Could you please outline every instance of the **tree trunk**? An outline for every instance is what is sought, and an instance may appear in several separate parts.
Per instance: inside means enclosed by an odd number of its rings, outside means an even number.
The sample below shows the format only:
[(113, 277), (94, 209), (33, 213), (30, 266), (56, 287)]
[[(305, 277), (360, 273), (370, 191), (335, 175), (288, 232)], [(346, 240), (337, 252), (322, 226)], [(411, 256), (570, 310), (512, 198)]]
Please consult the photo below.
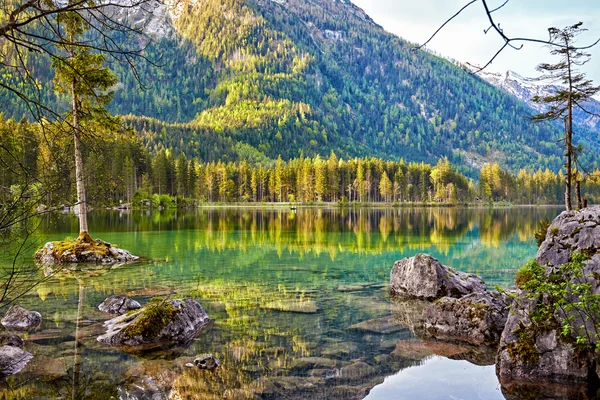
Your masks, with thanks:
[(578, 178), (575, 183), (576, 198), (577, 198), (578, 209), (580, 210), (584, 208), (582, 199), (581, 194), (581, 182)]
[(87, 203), (85, 186), (84, 182), (83, 159), (81, 148), (81, 142), (79, 124), (78, 96), (76, 93), (76, 78), (74, 78), (72, 84), (72, 97), (74, 138), (74, 147), (76, 182), (77, 198), (78, 212), (80, 232), (88, 232), (87, 213)]
[(566, 159), (567, 157), (566, 166), (566, 177), (565, 200), (565, 206), (567, 211), (570, 211), (572, 209), (571, 198), (571, 192), (572, 170), (571, 147), (571, 138), (570, 129), (567, 129), (566, 138)]
[[(573, 101), (572, 97), (573, 89), (573, 81), (572, 76), (570, 52), (568, 50), (566, 54), (567, 58), (569, 87), (568, 100), (568, 112), (566, 122), (566, 146), (567, 150), (566, 175), (566, 180), (565, 203), (567, 211), (572, 210), (571, 195), (572, 171), (572, 159), (573, 155), (572, 138), (573, 108)], [(569, 47), (569, 42), (567, 38), (564, 43)]]

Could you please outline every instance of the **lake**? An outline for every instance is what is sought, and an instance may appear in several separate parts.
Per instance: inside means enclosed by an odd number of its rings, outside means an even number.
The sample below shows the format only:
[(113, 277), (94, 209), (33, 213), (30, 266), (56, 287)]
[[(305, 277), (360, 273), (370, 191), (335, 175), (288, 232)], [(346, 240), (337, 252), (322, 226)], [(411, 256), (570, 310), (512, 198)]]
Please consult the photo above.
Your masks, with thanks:
[[(86, 268), (45, 278), (42, 270), (36, 277), (44, 281), (19, 302), (24, 307), (42, 312), (44, 319), (41, 329), (25, 335), (26, 349), (36, 356), (22, 372), (7, 379), (1, 393), (7, 398), (43, 398), (104, 399), (134, 396), (159, 399), (167, 387), (175, 398), (222, 399), (421, 399), (504, 399), (493, 365), (493, 354), (480, 349), (418, 339), (410, 322), (412, 316), (422, 312), (421, 305), (390, 300), (387, 286), (394, 261), (423, 252), (432, 255), (446, 265), (482, 276), (489, 286), (512, 287), (516, 270), (538, 251), (533, 236), (539, 221), (557, 216), (562, 208), (385, 208), (377, 209), (271, 208), (236, 208), (224, 207), (185, 212), (175, 210), (118, 212), (97, 210), (88, 217), (93, 236), (114, 243), (144, 257), (146, 261), (105, 269)], [(96, 308), (110, 294), (125, 294), (144, 304), (155, 296), (190, 297), (199, 301), (215, 322), (187, 347), (129, 355), (95, 340), (109, 316)], [(77, 236), (78, 220), (71, 214), (53, 214), (42, 220), (35, 238), (37, 244)], [(213, 372), (185, 368), (185, 363), (204, 353), (215, 353), (223, 364)]]

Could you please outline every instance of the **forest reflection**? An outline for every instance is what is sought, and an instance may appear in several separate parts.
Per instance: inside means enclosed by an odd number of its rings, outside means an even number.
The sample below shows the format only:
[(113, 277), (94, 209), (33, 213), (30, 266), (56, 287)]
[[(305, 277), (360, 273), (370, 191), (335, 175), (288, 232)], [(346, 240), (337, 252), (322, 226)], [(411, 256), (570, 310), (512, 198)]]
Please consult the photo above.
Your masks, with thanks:
[[(496, 247), (514, 237), (521, 242), (530, 241), (539, 222), (545, 218), (552, 219), (560, 212), (560, 208), (521, 207), (517, 208), (399, 208), (371, 209), (303, 208), (296, 210), (285, 209), (229, 208), (203, 208), (193, 212), (184, 212), (177, 210), (113, 212), (98, 211), (92, 214), (90, 222), (98, 236), (103, 232), (183, 231), (196, 230), (194, 245), (196, 249), (223, 250), (244, 250), (251, 246), (273, 246), (278, 250), (321, 253), (328, 252), (333, 258), (340, 251), (370, 254), (407, 248), (413, 250), (425, 249), (435, 246), (440, 253), (446, 254), (454, 244), (468, 236), (489, 247)], [(43, 222), (43, 230), (54, 233), (59, 232), (71, 233), (77, 230), (77, 218), (64, 215), (51, 215)], [(187, 240), (183, 234), (181, 240)]]

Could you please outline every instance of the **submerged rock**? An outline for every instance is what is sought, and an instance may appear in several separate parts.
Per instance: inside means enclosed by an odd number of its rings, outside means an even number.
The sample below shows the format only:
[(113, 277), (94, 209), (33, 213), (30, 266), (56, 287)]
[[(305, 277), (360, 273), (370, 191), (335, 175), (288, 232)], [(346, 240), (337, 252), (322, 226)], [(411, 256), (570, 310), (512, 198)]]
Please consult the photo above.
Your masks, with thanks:
[(472, 293), (459, 299), (449, 297), (445, 297), (430, 305), (425, 311), (425, 327), (428, 333), (437, 339), (461, 341), (477, 345), (488, 344), (498, 344), (508, 316), (510, 300), (506, 295), (496, 292)]
[(266, 304), (262, 306), (263, 309), (280, 311), (285, 312), (299, 313), (312, 314), (317, 313), (319, 309), (318, 305), (314, 302), (310, 300), (296, 300), (292, 299), (290, 300), (286, 300), (274, 301)]
[(425, 311), (431, 303), (423, 300), (415, 300), (392, 298), (392, 315), (399, 324), (405, 327), (415, 336), (420, 337), (426, 335), (426, 332), (424, 327), (425, 321)]
[(486, 288), (484, 281), (477, 275), (457, 271), (452, 268), (444, 266), (437, 259), (425, 254), (418, 254), (413, 257), (406, 258), (395, 263), (390, 275), (390, 293), (400, 297), (430, 300), (434, 300), (445, 296), (458, 298), (471, 293), (484, 292)]
[(103, 312), (113, 314), (117, 314), (121, 315), (131, 310), (140, 309), (141, 307), (140, 303), (126, 296), (122, 295), (111, 295), (104, 300), (98, 307), (99, 310)]
[[(600, 206), (577, 211), (563, 212), (552, 222), (538, 251), (535, 263), (531, 263), (517, 275), (517, 284), (520, 288), (502, 334), (497, 357), (497, 373), (503, 382), (513, 381), (560, 382), (571, 384), (582, 383), (587, 384), (600, 378), (595, 368), (597, 358), (594, 349), (600, 346), (598, 327), (599, 319), (597, 304), (584, 305), (600, 292)], [(540, 281), (545, 281), (544, 287), (555, 287), (553, 294), (539, 292)]]
[(110, 264), (131, 262), (139, 259), (139, 257), (133, 255), (128, 251), (117, 247), (107, 242), (97, 239), (92, 239), (87, 232), (82, 232), (77, 239), (73, 240), (50, 242), (46, 243), (43, 248), (37, 251), (34, 255), (35, 260), (42, 265), (49, 265), (79, 263)]
[(170, 398), (170, 391), (162, 387), (151, 377), (146, 377), (127, 386), (121, 386), (118, 388), (119, 400), (166, 400)]
[(291, 365), (291, 368), (296, 369), (305, 369), (324, 368), (329, 369), (339, 367), (343, 364), (340, 361), (328, 358), (320, 357), (302, 357), (294, 360)]
[(359, 360), (346, 366), (341, 369), (341, 378), (348, 379), (361, 380), (376, 373), (376, 369), (370, 365), (362, 361)]
[(197, 367), (204, 370), (213, 370), (221, 365), (221, 361), (213, 354), (207, 354), (198, 357), (191, 363), (186, 364), (186, 366), (191, 367)]
[(14, 334), (5, 332), (0, 334), (0, 345), (4, 346), (8, 346), (17, 347), (22, 349), (24, 346), (24, 342), (22, 338)]
[(12, 375), (21, 371), (29, 361), (33, 358), (32, 354), (18, 347), (10, 346), (2, 346), (0, 349), (0, 378), (3, 378), (7, 376)]
[(357, 352), (359, 348), (357, 344), (352, 342), (340, 342), (336, 343), (332, 343), (324, 347), (321, 353), (322, 356), (340, 358)]
[(134, 347), (143, 346), (149, 348), (169, 343), (182, 343), (190, 340), (211, 322), (208, 315), (197, 301), (190, 299), (168, 300), (160, 302), (154, 302), (135, 312), (116, 317), (104, 323), (107, 333), (98, 337), (98, 341), (113, 345)]
[(29, 311), (22, 307), (18, 306), (12, 306), (7, 312), (0, 322), (6, 328), (25, 331), (38, 328), (42, 321), (42, 317), (40, 313), (36, 311)]
[(352, 325), (347, 328), (349, 330), (353, 330), (383, 334), (388, 334), (400, 331), (407, 329), (402, 325), (392, 316), (380, 318), (365, 321)]

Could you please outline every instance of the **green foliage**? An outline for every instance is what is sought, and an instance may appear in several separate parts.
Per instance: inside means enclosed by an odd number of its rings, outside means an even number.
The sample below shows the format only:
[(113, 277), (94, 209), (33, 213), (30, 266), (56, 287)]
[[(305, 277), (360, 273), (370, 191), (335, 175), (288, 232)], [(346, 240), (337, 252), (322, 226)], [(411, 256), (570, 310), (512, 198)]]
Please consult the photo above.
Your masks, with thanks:
[[(434, 165), (413, 162), (391, 161), (373, 157), (341, 159), (332, 151), (327, 159), (318, 156), (294, 158), (287, 161), (280, 157), (275, 161), (269, 160), (250, 146), (238, 143), (235, 148), (249, 157), (243, 161), (202, 162), (168, 148), (161, 148), (153, 155), (130, 130), (123, 129), (115, 134), (96, 124), (96, 135), (86, 138), (88, 146), (83, 149), (84, 167), (87, 172), (86, 185), (90, 204), (98, 206), (128, 203), (135, 207), (142, 207), (141, 200), (151, 200), (153, 207), (189, 206), (202, 202), (326, 202), (348, 204), (388, 203), (393, 204), (431, 203), (453, 205), (478, 201), (529, 204), (561, 204), (563, 197), (562, 187), (565, 176), (547, 170), (531, 172), (522, 169), (516, 177), (496, 164), (483, 166), (477, 186), (446, 158), (441, 159)], [(47, 140), (39, 125), (0, 119), (1, 158), (9, 168), (0, 170), (0, 204), (10, 204), (20, 192), (19, 204), (25, 207), (41, 201), (49, 205), (74, 203), (74, 175), (72, 138), (57, 133), (52, 140)], [(593, 203), (600, 202), (600, 170), (588, 176), (582, 187), (583, 194)], [(489, 197), (480, 197), (485, 191), (489, 188)]]
[(530, 313), (531, 326), (520, 326), (515, 333), (518, 338), (511, 351), (531, 361), (531, 344), (535, 342), (535, 337), (538, 333), (551, 329), (558, 329), (561, 335), (567, 340), (572, 340), (576, 346), (582, 350), (592, 350), (600, 347), (600, 325), (598, 319), (600, 312), (600, 295), (593, 292), (591, 282), (597, 280), (596, 276), (587, 275), (585, 271), (585, 261), (589, 259), (589, 254), (573, 253), (569, 262), (550, 272), (544, 267), (540, 266), (533, 259), (517, 272), (516, 282), (519, 288), (526, 291), (528, 299), (536, 302), (535, 308)]

